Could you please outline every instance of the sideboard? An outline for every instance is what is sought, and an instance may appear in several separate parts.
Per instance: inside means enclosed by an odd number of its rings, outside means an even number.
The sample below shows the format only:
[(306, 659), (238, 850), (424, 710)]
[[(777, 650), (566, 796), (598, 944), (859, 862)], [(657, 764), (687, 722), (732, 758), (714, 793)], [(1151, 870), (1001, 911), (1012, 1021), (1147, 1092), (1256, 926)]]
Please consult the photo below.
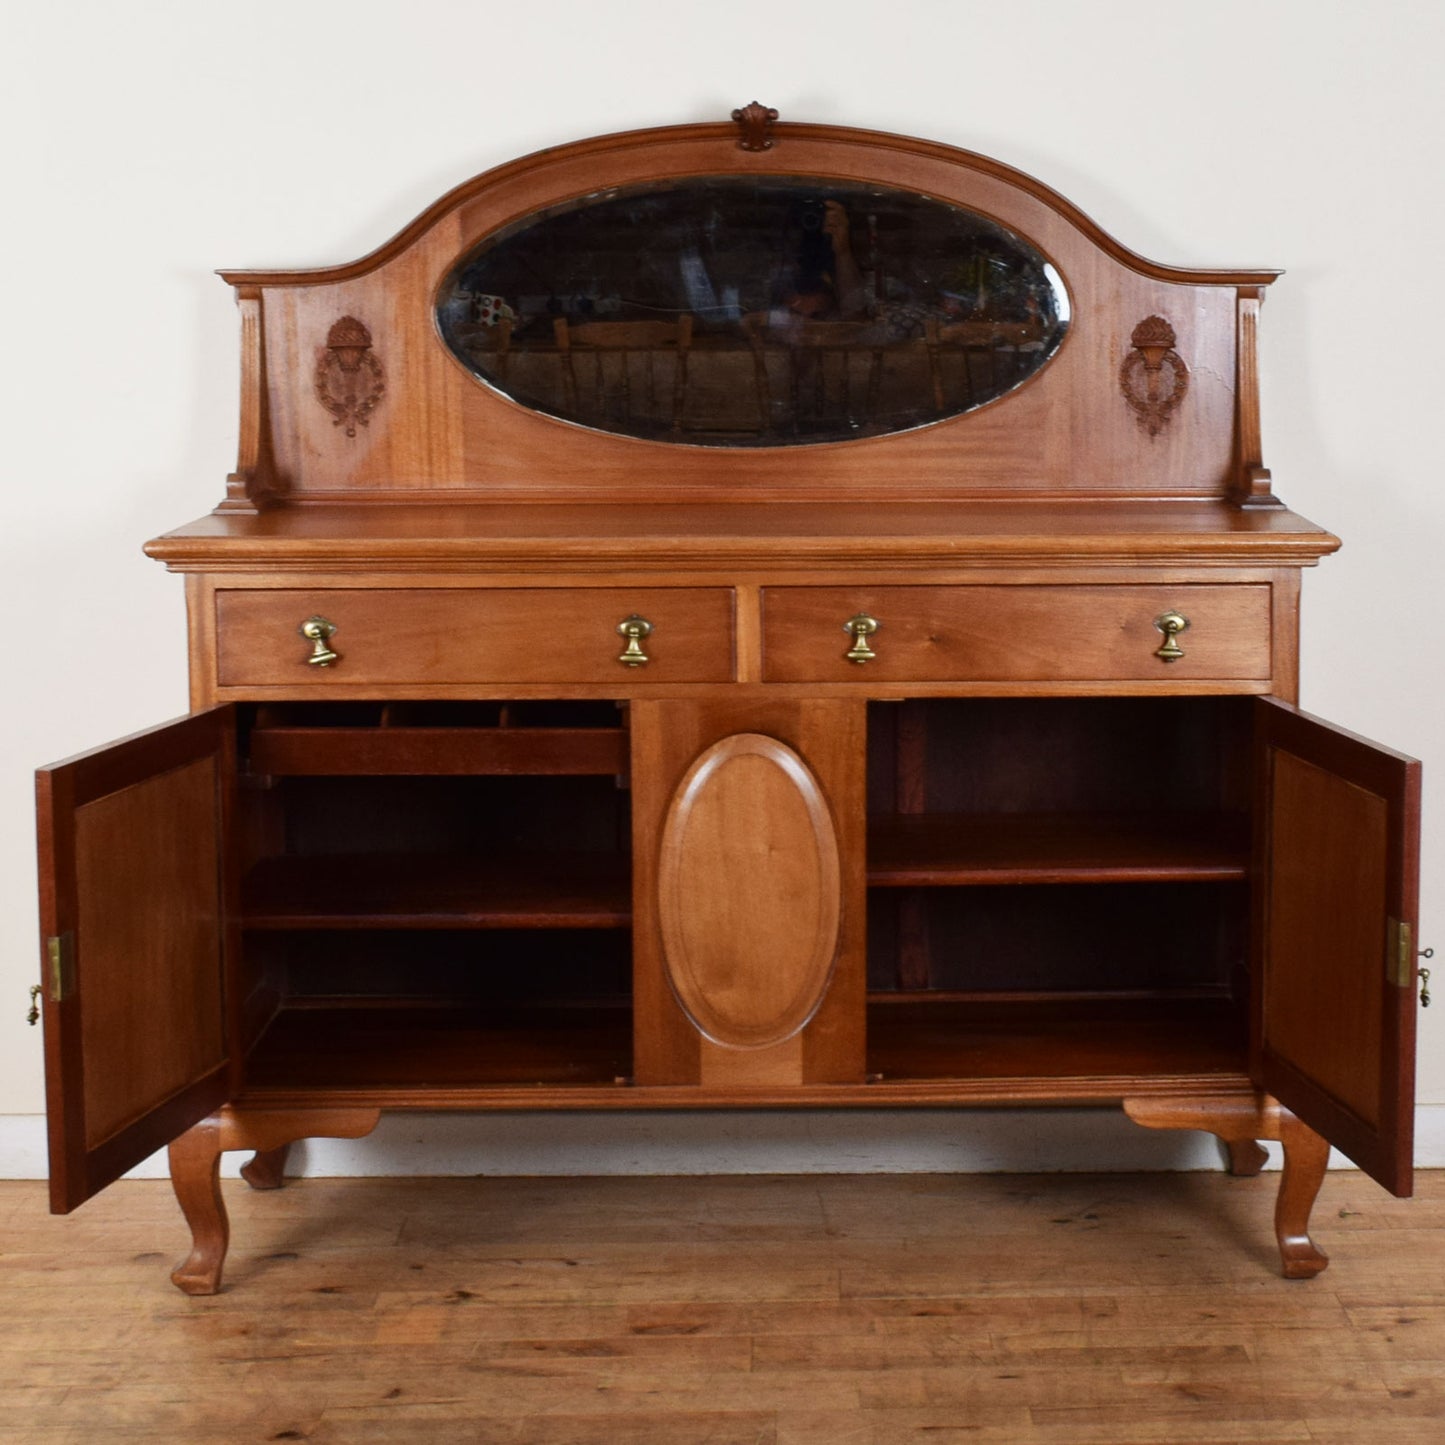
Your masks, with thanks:
[(365, 259), (320, 271), (223, 273), (239, 298), (242, 338), (240, 461), (215, 512), (146, 546), (188, 589), (191, 713), (39, 773), (43, 990), (53, 1209), (70, 1211), (163, 1145), (195, 1246), (172, 1278), (189, 1294), (219, 1289), (229, 1230), (217, 1180), (223, 1150), (253, 1150), (246, 1178), (275, 1188), (295, 1140), (365, 1135), (383, 1111), (1118, 1106), (1143, 1127), (1212, 1131), (1240, 1174), (1259, 1171), (1270, 1139), (1284, 1148), (1276, 1222), (1284, 1274), (1304, 1278), (1326, 1267), (1308, 1222), (1332, 1144), (1397, 1195), (1411, 1191), (1419, 765), (1296, 709), (1300, 576), (1339, 542), (1280, 503), (1262, 459), (1257, 358), (1259, 307), (1277, 272), (1174, 269), (1135, 256), (1046, 186), (998, 162), (937, 143), (779, 119), (755, 102), (724, 123), (647, 130), (548, 149), (462, 184)]

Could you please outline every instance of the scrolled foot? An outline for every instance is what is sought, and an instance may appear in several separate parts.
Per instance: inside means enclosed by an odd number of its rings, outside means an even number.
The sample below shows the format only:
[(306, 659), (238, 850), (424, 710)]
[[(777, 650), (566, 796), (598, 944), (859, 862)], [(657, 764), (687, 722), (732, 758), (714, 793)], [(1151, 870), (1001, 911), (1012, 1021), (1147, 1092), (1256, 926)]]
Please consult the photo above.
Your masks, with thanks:
[(1268, 1151), (1255, 1139), (1220, 1139), (1228, 1154), (1230, 1175), (1237, 1177), (1255, 1177), (1260, 1173), (1268, 1159)]
[(189, 1296), (208, 1296), (220, 1293), (222, 1268), (224, 1263), (224, 1250), (216, 1257), (200, 1250), (193, 1250), (187, 1258), (172, 1271), (170, 1278), (174, 1286)]
[(285, 1167), (291, 1144), (284, 1144), (272, 1150), (258, 1150), (240, 1171), (242, 1177), (252, 1189), (263, 1191), (279, 1189), (285, 1184)]

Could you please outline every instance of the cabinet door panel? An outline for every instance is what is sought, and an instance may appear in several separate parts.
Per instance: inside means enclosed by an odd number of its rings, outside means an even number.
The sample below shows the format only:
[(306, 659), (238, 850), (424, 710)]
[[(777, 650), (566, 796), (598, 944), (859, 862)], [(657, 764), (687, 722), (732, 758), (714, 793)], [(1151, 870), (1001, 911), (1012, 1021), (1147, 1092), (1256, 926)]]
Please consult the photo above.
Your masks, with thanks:
[(864, 1074), (864, 704), (848, 701), (668, 701), (634, 701), (631, 714), (633, 808), (635, 1076), (639, 1084), (696, 1084), (717, 1096), (759, 1085), (862, 1082)]
[(46, 1056), (52, 1209), (61, 1213), (78, 1205), (225, 1101), (230, 1088), (222, 958), (224, 899), (221, 841), (234, 769), (234, 730), (230, 707), (186, 718), (37, 773), (42, 929), (46, 954)]
[(1417, 915), (1420, 764), (1317, 720), (1270, 698), (1258, 703), (1256, 742), (1260, 786), (1259, 877), (1256, 930), (1259, 1083), (1393, 1193), (1410, 1193), (1412, 1170), (1416, 998), (1413, 947), (1402, 970), (1399, 957), (1402, 924), (1414, 939)]
[(765, 734), (741, 733), (720, 740), (696, 759), (668, 808), (660, 844), (659, 917), (669, 982), (692, 1023), (708, 1038), (734, 1048), (761, 1048), (786, 1042), (807, 1024), (824, 997), (836, 957), (841, 910), (840, 859), (829, 807), (810, 769), (794, 751)]

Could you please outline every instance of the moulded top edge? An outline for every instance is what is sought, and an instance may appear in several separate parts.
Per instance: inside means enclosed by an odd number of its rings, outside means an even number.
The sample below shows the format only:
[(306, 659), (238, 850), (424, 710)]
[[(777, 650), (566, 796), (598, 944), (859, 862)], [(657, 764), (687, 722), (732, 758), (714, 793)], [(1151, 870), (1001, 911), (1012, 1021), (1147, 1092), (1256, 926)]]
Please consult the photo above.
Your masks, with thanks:
[[(729, 173), (745, 174), (750, 166), (775, 174), (787, 170), (789, 144), (842, 146), (877, 151), (879, 158), (878, 181), (887, 182), (886, 157), (891, 153), (933, 158), (1003, 181), (1049, 206), (1117, 261), (1138, 272), (1167, 282), (1256, 288), (1270, 285), (1283, 272), (1273, 268), (1246, 269), (1179, 267), (1150, 260), (1124, 245), (1054, 188), (1009, 164), (956, 146), (893, 133), (813, 123), (779, 122), (771, 130), (773, 144), (762, 159), (737, 147), (738, 127), (725, 123), (705, 123), (631, 130), (545, 148), (481, 173), (453, 187), (385, 243), (356, 260), (332, 266), (300, 269), (223, 268), (216, 273), (237, 289), (325, 284), (364, 276), (400, 254), (450, 213), (485, 192), (529, 170), (541, 171), (579, 158), (688, 145), (699, 148), (696, 175), (722, 174), (720, 163), (726, 157)], [(610, 183), (603, 169), (592, 184), (603, 187)], [(722, 143), (722, 152), (709, 155), (709, 148)], [(797, 162), (806, 168), (808, 158), (800, 156)], [(859, 178), (869, 175), (860, 167)]]

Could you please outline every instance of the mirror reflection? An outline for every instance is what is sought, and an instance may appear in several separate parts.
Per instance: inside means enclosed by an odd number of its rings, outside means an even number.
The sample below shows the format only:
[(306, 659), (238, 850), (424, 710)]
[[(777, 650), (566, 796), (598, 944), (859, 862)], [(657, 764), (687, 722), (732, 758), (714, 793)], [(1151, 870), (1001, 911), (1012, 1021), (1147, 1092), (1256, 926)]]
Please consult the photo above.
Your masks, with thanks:
[(971, 410), (1003, 395), (1037, 372), (1058, 349), (1068, 324), (1068, 298), (1057, 272), (1031, 246), (989, 219), (931, 198), (878, 186), (795, 178), (714, 177), (605, 192), (533, 215), (489, 237), (456, 265), (438, 294), (438, 326), (447, 346), (474, 375), (523, 405), (569, 421), (624, 435), (710, 446), (770, 446), (836, 441), (909, 429)]

